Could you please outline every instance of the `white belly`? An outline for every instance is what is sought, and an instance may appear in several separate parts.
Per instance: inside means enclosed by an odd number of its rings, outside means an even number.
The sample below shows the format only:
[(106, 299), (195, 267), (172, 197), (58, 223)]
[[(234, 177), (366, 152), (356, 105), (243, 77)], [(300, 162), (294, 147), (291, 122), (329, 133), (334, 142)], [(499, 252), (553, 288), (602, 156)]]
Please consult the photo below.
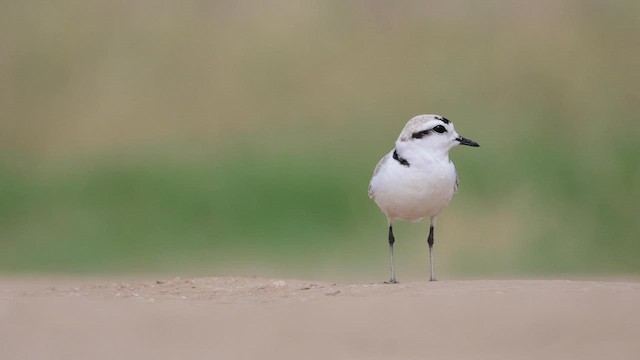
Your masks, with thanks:
[(390, 219), (398, 219), (410, 221), (418, 221), (425, 217), (437, 216), (450, 202), (454, 193), (456, 174), (454, 165), (448, 161), (431, 165), (428, 172), (423, 170), (404, 167), (394, 164), (379, 172), (372, 180), (372, 187), (374, 194), (374, 201)]

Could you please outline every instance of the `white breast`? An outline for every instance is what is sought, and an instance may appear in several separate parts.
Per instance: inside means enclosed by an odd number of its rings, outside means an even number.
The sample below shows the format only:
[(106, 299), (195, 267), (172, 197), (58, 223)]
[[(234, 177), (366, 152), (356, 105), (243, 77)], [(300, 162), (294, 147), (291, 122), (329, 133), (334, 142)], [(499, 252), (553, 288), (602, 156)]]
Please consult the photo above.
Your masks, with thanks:
[(410, 221), (418, 221), (425, 217), (437, 216), (450, 202), (454, 193), (456, 178), (455, 166), (447, 159), (442, 161), (435, 161), (427, 163), (412, 164), (408, 167), (402, 165), (387, 155), (387, 161), (380, 166), (379, 170), (371, 180), (370, 191), (375, 202), (390, 219), (400, 219)]

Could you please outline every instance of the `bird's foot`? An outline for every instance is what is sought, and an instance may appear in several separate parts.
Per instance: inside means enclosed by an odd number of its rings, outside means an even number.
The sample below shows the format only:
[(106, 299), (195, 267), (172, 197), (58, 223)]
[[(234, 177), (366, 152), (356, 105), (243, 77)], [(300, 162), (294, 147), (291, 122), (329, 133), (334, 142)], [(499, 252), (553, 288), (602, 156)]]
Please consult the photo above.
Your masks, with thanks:
[(399, 283), (395, 278), (393, 279), (388, 280), (390, 281), (386, 281), (383, 283), (388, 284), (395, 284)]

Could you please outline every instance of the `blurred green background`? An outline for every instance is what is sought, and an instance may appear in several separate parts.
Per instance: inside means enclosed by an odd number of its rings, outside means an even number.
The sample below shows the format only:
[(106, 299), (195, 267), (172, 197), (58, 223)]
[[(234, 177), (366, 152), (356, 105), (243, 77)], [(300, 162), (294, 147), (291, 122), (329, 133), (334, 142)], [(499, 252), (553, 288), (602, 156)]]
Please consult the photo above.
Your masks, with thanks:
[[(366, 194), (375, 163), (389, 150), (406, 121), (418, 113), (438, 113), (454, 121), (458, 132), (481, 143), (480, 149), (456, 148), (451, 153), (461, 179), (461, 188), (450, 207), (439, 217), (436, 244), (436, 270), (442, 279), (466, 277), (640, 275), (640, 125), (640, 1), (401, 1), (221, 1), (88, 1), (0, 1), (0, 273), (180, 273), (386, 280), (388, 267), (385, 218)], [(400, 280), (427, 278), (427, 222), (397, 225), (397, 272)]]

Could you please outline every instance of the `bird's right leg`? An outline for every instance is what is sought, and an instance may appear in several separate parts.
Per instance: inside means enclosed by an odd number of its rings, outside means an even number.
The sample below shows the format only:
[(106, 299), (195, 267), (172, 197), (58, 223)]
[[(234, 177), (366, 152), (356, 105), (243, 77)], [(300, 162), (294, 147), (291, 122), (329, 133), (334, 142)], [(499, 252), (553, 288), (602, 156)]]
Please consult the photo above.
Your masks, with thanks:
[(391, 273), (390, 280), (387, 282), (392, 284), (397, 283), (396, 276), (395, 278), (394, 262), (394, 258), (393, 247), (395, 240), (393, 233), (392, 224), (390, 220), (389, 223), (389, 229), (388, 238), (390, 254), (390, 271)]
[(431, 221), (429, 233), (428, 238), (429, 256), (430, 276), (429, 282), (430, 281), (436, 281), (434, 270), (433, 250), (434, 240), (434, 229), (436, 222), (436, 217), (434, 216), (435, 217), (431, 217)]

